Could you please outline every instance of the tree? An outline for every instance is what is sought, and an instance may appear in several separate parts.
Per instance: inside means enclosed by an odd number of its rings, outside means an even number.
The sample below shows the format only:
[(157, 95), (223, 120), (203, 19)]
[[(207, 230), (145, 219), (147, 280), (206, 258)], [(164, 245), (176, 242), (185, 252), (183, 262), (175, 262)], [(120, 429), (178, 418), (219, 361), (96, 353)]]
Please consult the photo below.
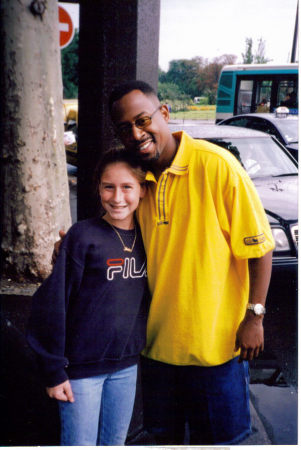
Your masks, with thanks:
[(219, 57), (216, 57), (203, 68), (203, 75), (204, 93), (208, 100), (208, 104), (216, 104), (216, 99), (218, 83), (221, 71), (224, 65), (228, 65), (235, 64), (237, 57), (234, 55), (226, 54)]
[(236, 56), (232, 55), (224, 55), (215, 58), (205, 66), (202, 71), (203, 75), (204, 85), (205, 89), (212, 89), (217, 90), (218, 83), (221, 70), (224, 65), (234, 64), (236, 60)]
[(63, 122), (62, 85), (59, 44), (58, 39), (58, 6), (56, 2), (21, 0), (1, 0), (0, 12), (1, 58), (1, 100), (0, 117), (1, 178), (1, 209), (0, 214), (2, 237), (1, 248), (2, 275), (18, 281), (36, 281), (44, 278), (49, 274), (51, 267), (50, 262), (54, 242), (57, 238), (59, 229), (70, 227), (70, 213), (68, 184), (63, 136)]
[(200, 69), (203, 64), (203, 58), (194, 58), (190, 60), (187, 59), (173, 60), (169, 63), (169, 69), (165, 77), (165, 81), (169, 83), (173, 83), (177, 85), (182, 92), (192, 97), (201, 95), (202, 90)]
[(189, 96), (188, 96), (182, 92), (181, 91), (177, 85), (173, 83), (161, 83), (159, 80), (158, 85), (158, 97), (161, 102), (166, 102), (170, 103), (177, 100), (189, 101)]
[(253, 42), (252, 38), (246, 38), (245, 43), (246, 41), (246, 48), (245, 53), (242, 53), (243, 63), (244, 64), (252, 64), (254, 59), (253, 52), (252, 53)]
[(166, 72), (164, 71), (159, 67), (158, 70), (158, 81), (162, 83), (165, 83), (166, 81)]
[(191, 103), (191, 98), (187, 94), (183, 93), (177, 85), (173, 83), (161, 83), (159, 80), (158, 85), (158, 97), (161, 103), (170, 104), (172, 111), (182, 110), (187, 104)]
[(272, 61), (265, 56), (265, 42), (261, 37), (258, 41), (258, 45), (255, 54), (253, 54), (253, 42), (252, 38), (246, 38), (246, 48), (245, 53), (242, 53), (243, 63), (244, 64), (251, 64), (253, 63), (258, 64), (262, 64), (266, 63), (270, 61)]
[(62, 70), (63, 84), (63, 95), (65, 99), (73, 99), (78, 97), (78, 57), (79, 37), (79, 33), (76, 29), (72, 43), (61, 51)]
[(254, 58), (254, 62), (259, 64), (263, 64), (267, 63), (272, 60), (265, 57), (265, 42), (261, 37), (258, 41), (258, 45), (256, 53)]
[[(171, 61), (169, 65), (169, 69), (166, 73), (159, 68), (159, 82), (163, 84), (160, 87), (160, 92), (166, 91), (168, 88), (170, 100), (172, 97), (171, 89), (175, 90), (173, 95), (178, 96), (181, 94), (183, 101), (183, 94), (192, 98), (205, 95), (210, 99), (210, 104), (214, 104), (215, 102), (218, 80), (222, 67), (227, 64), (234, 64), (237, 58), (235, 55), (225, 54), (224, 55), (217, 57), (210, 61), (201, 57), (196, 57), (189, 60), (183, 60), (185, 59)], [(163, 97), (167, 95), (162, 93)]]

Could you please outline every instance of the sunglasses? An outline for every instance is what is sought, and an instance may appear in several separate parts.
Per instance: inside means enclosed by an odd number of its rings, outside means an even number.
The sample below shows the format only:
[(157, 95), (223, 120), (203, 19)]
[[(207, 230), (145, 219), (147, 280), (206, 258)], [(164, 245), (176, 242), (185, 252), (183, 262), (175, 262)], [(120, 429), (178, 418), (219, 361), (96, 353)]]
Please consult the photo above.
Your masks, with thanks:
[(152, 118), (157, 111), (161, 109), (161, 105), (149, 116), (143, 116), (138, 118), (134, 121), (131, 124), (130, 122), (121, 124), (116, 126), (116, 129), (119, 136), (124, 137), (125, 137), (131, 134), (132, 130), (132, 125), (134, 124), (136, 128), (142, 129), (146, 128), (148, 126), (152, 123)]

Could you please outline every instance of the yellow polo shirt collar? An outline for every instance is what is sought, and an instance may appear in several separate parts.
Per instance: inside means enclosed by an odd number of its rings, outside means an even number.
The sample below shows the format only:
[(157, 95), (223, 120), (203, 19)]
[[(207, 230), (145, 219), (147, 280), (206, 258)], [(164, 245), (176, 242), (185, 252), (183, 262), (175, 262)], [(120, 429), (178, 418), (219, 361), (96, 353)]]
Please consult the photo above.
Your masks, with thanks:
[[(173, 133), (173, 135), (179, 143), (178, 151), (172, 163), (168, 168), (163, 171), (163, 173), (171, 173), (177, 175), (183, 175), (187, 174), (189, 167), (189, 159), (187, 152), (185, 154), (184, 149), (188, 140), (191, 139), (184, 131), (178, 131), (180, 132)], [(146, 181), (158, 182), (157, 181), (154, 175), (151, 171), (148, 171), (146, 175)]]

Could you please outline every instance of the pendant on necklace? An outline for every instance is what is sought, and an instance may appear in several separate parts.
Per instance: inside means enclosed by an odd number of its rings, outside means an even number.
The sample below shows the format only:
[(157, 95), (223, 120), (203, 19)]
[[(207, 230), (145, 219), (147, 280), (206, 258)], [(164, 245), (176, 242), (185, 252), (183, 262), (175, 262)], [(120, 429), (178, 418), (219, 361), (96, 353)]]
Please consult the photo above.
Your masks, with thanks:
[(136, 231), (136, 227), (134, 228), (135, 232), (134, 240), (131, 248), (125, 245), (125, 244), (121, 236), (116, 228), (111, 224), (110, 224), (113, 230), (114, 230), (123, 246), (123, 251), (127, 252), (132, 253), (133, 250), (136, 242), (137, 235)]

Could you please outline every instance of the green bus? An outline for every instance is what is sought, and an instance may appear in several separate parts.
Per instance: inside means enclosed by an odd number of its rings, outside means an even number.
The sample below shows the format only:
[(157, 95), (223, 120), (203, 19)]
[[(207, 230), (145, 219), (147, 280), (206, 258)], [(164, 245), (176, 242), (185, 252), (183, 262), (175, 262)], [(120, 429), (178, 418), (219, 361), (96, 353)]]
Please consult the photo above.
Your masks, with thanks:
[(298, 64), (295, 63), (280, 65), (260, 64), (228, 65), (224, 66), (220, 75), (217, 94), (216, 113), (216, 123), (234, 115), (259, 112), (273, 112), (279, 106), (286, 106), (289, 110), (290, 114), (298, 114)]

